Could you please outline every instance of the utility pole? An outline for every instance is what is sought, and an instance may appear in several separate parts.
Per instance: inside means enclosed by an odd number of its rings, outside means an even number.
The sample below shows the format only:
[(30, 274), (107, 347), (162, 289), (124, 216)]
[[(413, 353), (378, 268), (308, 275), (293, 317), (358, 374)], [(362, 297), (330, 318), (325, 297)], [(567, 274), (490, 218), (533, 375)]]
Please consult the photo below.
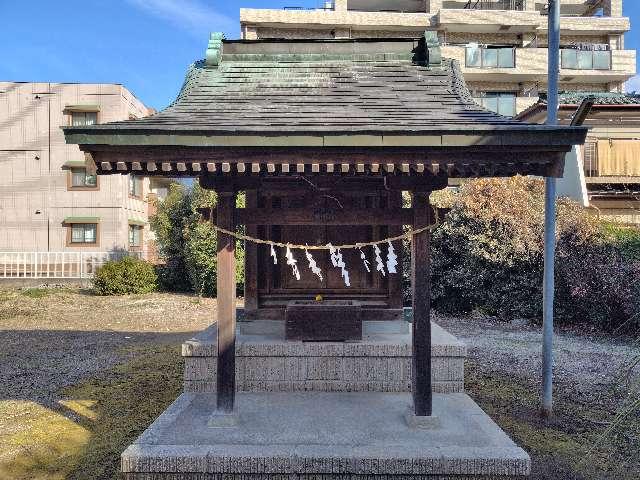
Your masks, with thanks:
[[(542, 360), (542, 414), (548, 418), (553, 414), (553, 347), (554, 325), (554, 296), (555, 284), (554, 279), (556, 242), (555, 238), (556, 222), (556, 179), (552, 177), (545, 177), (545, 214), (544, 237), (544, 268), (543, 291), (543, 331)], [(558, 88), (560, 53), (560, 0), (549, 0), (548, 9), (548, 77), (547, 102), (547, 124), (552, 126), (558, 124)]]

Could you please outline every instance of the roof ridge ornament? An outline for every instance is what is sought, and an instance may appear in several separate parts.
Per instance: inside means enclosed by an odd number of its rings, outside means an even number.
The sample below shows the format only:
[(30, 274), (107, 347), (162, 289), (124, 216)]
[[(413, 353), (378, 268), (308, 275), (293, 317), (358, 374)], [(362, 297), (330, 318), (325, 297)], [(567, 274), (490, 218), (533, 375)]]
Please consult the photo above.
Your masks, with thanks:
[(440, 66), (442, 63), (441, 45), (439, 40), (437, 31), (428, 30), (424, 32), (425, 49), (426, 57), (426, 64), (429, 66)]
[(223, 32), (212, 32), (209, 39), (208, 46), (206, 52), (205, 66), (218, 66), (221, 60), (222, 52), (222, 42), (225, 37)]

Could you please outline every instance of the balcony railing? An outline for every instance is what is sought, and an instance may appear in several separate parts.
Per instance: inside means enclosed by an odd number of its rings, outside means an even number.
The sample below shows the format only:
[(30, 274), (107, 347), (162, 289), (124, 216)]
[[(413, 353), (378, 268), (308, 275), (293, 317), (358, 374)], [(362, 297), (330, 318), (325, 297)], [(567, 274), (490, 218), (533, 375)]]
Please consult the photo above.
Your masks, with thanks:
[[(466, 4), (462, 8), (466, 9), (485, 10), (507, 10), (524, 11), (524, 0), (468, 0)], [(461, 8), (455, 6), (451, 7), (446, 4), (445, 8)]]
[(590, 50), (568, 49), (562, 49), (561, 52), (562, 69), (583, 70), (611, 70), (612, 66), (611, 50)]
[(331, 0), (332, 1), (326, 0), (328, 1), (320, 1), (316, 7), (289, 6), (282, 7), (285, 10), (318, 10), (333, 11), (335, 8), (335, 2)]
[(484, 47), (466, 46), (465, 62), (466, 68), (515, 68), (516, 50), (514, 47), (504, 47), (490, 48)]
[(475, 102), (481, 105), (485, 108), (501, 115), (512, 117), (516, 115), (516, 102), (517, 94), (510, 92), (484, 92), (474, 98)]

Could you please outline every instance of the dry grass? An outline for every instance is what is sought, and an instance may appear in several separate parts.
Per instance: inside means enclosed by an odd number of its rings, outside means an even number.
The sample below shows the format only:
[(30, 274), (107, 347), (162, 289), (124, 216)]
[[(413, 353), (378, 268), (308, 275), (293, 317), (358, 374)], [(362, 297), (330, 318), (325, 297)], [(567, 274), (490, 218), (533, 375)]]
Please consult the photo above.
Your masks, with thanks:
[(213, 322), (215, 309), (215, 300), (186, 295), (163, 293), (114, 297), (101, 297), (93, 295), (90, 290), (33, 288), (20, 290), (0, 290), (0, 327), (5, 330), (54, 330), (144, 332), (185, 332), (202, 330)]

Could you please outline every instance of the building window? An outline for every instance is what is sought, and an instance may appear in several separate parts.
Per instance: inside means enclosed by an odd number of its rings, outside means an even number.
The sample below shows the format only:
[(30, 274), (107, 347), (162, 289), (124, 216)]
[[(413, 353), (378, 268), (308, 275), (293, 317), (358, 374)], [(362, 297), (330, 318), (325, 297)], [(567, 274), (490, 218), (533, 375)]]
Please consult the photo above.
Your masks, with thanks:
[(511, 47), (488, 47), (468, 46), (466, 49), (466, 67), (471, 68), (515, 68), (515, 48)]
[(97, 176), (88, 174), (85, 168), (72, 168), (70, 172), (70, 176), (71, 178), (69, 188), (72, 189), (93, 189), (97, 188)]
[(129, 225), (129, 247), (137, 248), (142, 246), (142, 242), (143, 226), (139, 225)]
[(97, 224), (93, 223), (75, 223), (71, 225), (71, 237), (70, 244), (97, 244), (97, 234), (98, 228)]
[(82, 126), (95, 125), (97, 122), (97, 112), (78, 112), (71, 112), (71, 126)]
[(516, 113), (516, 94), (509, 92), (485, 92), (480, 97), (476, 97), (475, 101), (487, 109), (497, 113), (501, 115), (513, 117)]
[(566, 69), (585, 70), (611, 70), (611, 51), (605, 50), (588, 50), (566, 49), (561, 49), (562, 68)]
[(134, 175), (129, 175), (129, 196), (137, 198), (142, 198), (142, 178)]

